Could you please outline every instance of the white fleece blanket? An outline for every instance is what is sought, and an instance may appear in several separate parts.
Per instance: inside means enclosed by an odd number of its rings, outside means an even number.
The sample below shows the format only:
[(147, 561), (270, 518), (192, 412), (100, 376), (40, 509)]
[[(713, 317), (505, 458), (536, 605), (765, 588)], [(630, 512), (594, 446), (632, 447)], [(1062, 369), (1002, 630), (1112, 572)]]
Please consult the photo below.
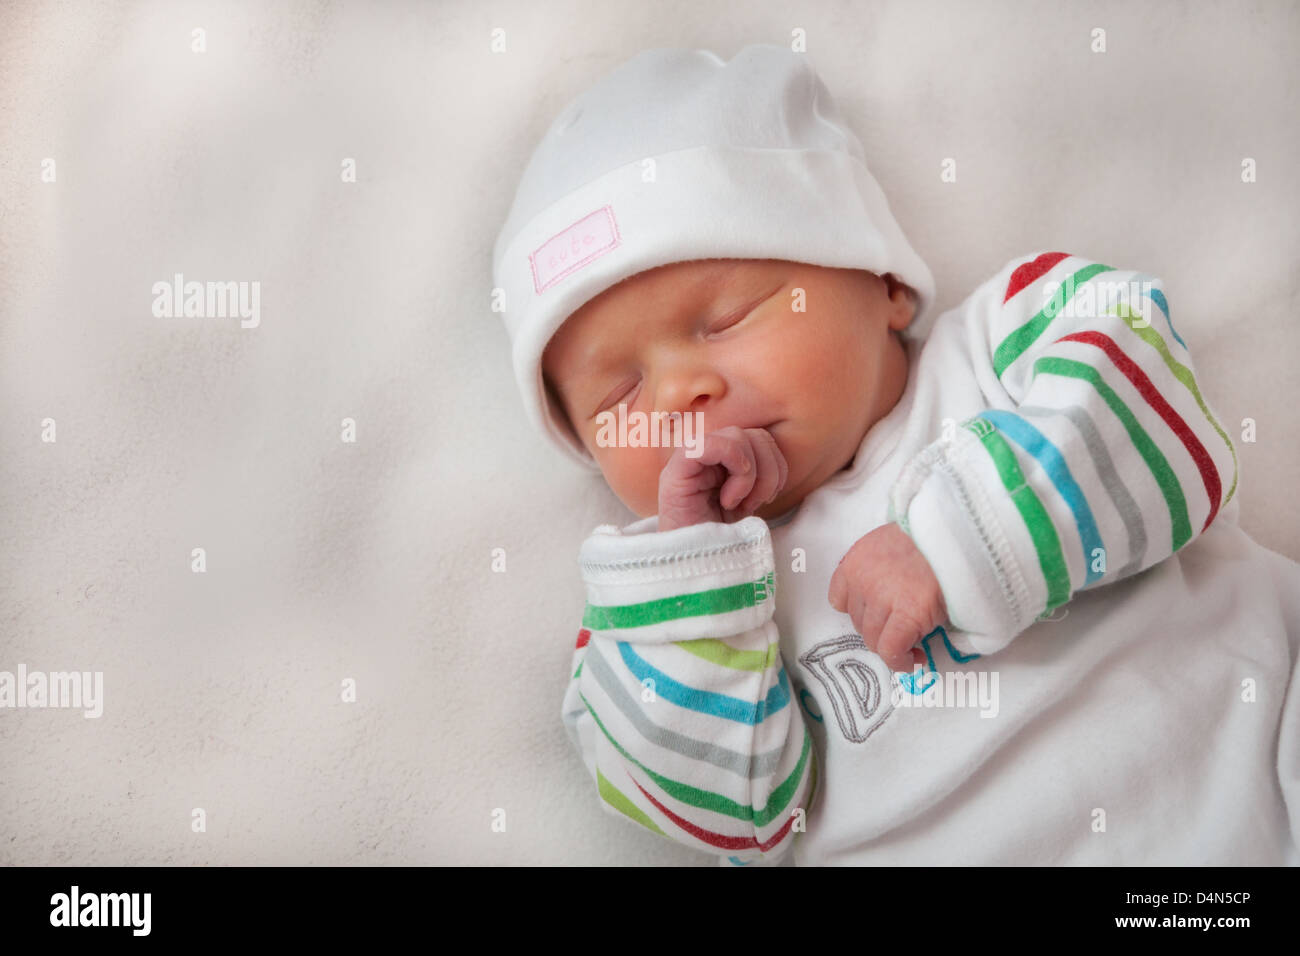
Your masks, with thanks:
[[(1295, 424), (1300, 346), (1300, 184), (1294, 175), (1300, 10), (1277, 2), (1188, 9), (1178, 4), (820, 3), (727, 4), (574, 3), (4, 4), (0, 26), (0, 673), (99, 675), (95, 706), (0, 708), (0, 864), (714, 864), (603, 812), (559, 719), (584, 593), (576, 566), (579, 543), (598, 524), (633, 518), (601, 484), (561, 461), (524, 422), (498, 317), (490, 311), (490, 250), (532, 146), (564, 104), (596, 76), (647, 46), (700, 46), (729, 56), (748, 43), (806, 38), (808, 54), (856, 127), (899, 221), (936, 276), (941, 312), (1024, 249), (1054, 248), (1160, 275), (1205, 389), (1241, 454), (1240, 526), (1266, 546), (1300, 560)], [(187, 316), (188, 282), (205, 292)]]

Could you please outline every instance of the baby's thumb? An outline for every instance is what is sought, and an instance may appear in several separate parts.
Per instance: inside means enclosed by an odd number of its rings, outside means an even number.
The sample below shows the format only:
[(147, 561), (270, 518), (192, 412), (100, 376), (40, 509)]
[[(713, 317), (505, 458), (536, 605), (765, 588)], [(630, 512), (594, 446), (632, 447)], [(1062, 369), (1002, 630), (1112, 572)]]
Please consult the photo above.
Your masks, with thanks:
[(828, 600), (832, 607), (838, 611), (842, 612), (846, 611), (847, 584), (841, 565), (833, 574), (829, 585)]
[(914, 656), (911, 652), (918, 639), (915, 625), (909, 620), (896, 612), (890, 615), (883, 628), (877, 646), (877, 653), (891, 670), (911, 672)]

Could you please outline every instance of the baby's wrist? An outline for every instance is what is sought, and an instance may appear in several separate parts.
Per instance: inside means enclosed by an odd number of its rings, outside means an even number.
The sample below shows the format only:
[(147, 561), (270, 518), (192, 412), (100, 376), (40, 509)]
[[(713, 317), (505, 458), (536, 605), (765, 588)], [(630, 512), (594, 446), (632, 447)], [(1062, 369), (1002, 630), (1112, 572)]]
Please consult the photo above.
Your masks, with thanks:
[(658, 530), (663, 531), (669, 531), (694, 524), (701, 523), (697, 520), (692, 520), (667, 512), (661, 512), (658, 517)]

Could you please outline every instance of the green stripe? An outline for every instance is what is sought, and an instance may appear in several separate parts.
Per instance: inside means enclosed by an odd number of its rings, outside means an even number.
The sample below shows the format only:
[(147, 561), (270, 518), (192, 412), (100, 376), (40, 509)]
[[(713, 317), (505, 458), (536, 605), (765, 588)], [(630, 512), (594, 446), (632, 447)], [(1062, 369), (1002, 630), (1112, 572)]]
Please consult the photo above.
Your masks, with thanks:
[(756, 826), (761, 828), (769, 823), (786, 810), (787, 806), (793, 799), (799, 783), (803, 776), (805, 766), (812, 760), (811, 736), (805, 727), (800, 759), (786, 779), (770, 794), (765, 809), (754, 816)]
[[(1145, 327), (1136, 327), (1131, 323), (1127, 323), (1130, 329), (1146, 342), (1158, 351), (1173, 375), (1190, 391), (1204, 415), (1225, 443), (1233, 458), (1234, 468), (1232, 483), (1222, 504), (1224, 507), (1232, 499), (1238, 479), (1238, 462), (1232, 442), (1211, 413), (1198, 388), (1191, 370), (1176, 360), (1171, 354), (1163, 337), (1152, 329), (1148, 321)], [(1108, 314), (1114, 314), (1126, 320), (1137, 318), (1146, 319), (1141, 314), (1131, 312), (1125, 304), (1121, 303), (1111, 309)]]
[[(1053, 297), (1032, 319), (1012, 332), (998, 345), (994, 355), (994, 373), (1000, 378), (1007, 367), (1023, 354), (1051, 323), (1061, 309), (1069, 301), (1062, 294)], [(1106, 271), (1112, 271), (1112, 267), (1101, 264), (1092, 264), (1077, 271), (1071, 278), (1074, 282), (1071, 287), (1069, 278), (1061, 287), (1060, 292), (1068, 288), (1072, 290), (1071, 299), (1077, 294), (1080, 286), (1097, 274)]]
[(1055, 527), (1040, 500), (1026, 480), (1017, 462), (1013, 451), (991, 423), (984, 419), (973, 419), (962, 424), (977, 436), (992, 458), (1003, 484), (1017, 508), (1031, 536), (1048, 590), (1046, 614), (1070, 599), (1070, 584), (1068, 570)]
[(652, 820), (621, 792), (597, 769), (597, 780), (599, 794), (607, 803), (636, 822), (641, 824), (661, 836), (668, 836)]
[(650, 626), (683, 618), (721, 614), (757, 605), (771, 596), (774, 590), (774, 574), (769, 573), (764, 578), (736, 585), (629, 605), (597, 606), (587, 604), (581, 624), (590, 629), (609, 630)]
[(1191, 538), (1191, 531), (1184, 494), (1175, 473), (1162, 453), (1121, 398), (1104, 382), (1098, 370), (1082, 362), (1051, 356), (1038, 358), (1033, 367), (1034, 375), (1040, 372), (1077, 378), (1091, 383), (1124, 426), (1131, 440), (1143, 458), (1160, 488), (1170, 513), (1173, 551), (1177, 551)]
[(764, 650), (738, 650), (718, 639), (697, 639), (694, 640), (674, 642), (680, 648), (702, 659), (721, 667), (746, 671), (762, 672), (770, 668), (778, 657), (779, 649), (779, 642), (773, 642)]
[(720, 794), (683, 783), (654, 772), (638, 761), (613, 738), (585, 697), (579, 694), (598, 727), (620, 754), (643, 771), (667, 794), (680, 802), (741, 820), (752, 821), (756, 827), (762, 827), (783, 812), (800, 779), (810, 751), (810, 737), (805, 729), (803, 747), (799, 762), (785, 781), (774, 790), (764, 810), (756, 812), (752, 806), (744, 806)]

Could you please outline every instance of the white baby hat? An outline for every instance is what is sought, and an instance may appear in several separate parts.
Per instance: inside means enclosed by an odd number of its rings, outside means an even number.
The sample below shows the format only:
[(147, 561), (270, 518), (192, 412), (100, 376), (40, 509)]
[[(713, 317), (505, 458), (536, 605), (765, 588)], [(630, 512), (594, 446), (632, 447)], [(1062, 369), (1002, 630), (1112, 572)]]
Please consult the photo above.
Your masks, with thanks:
[(779, 259), (892, 274), (919, 294), (917, 313), (903, 335), (922, 340), (933, 321), (934, 282), (928, 267), (913, 249), (892, 215), (884, 193), (866, 167), (860, 142), (846, 125), (806, 56), (776, 45), (751, 45), (727, 61), (706, 50), (655, 48), (638, 54), (598, 80), (560, 113), (536, 148), (520, 180), (509, 215), (494, 244), (493, 283), (504, 295), (504, 320), (512, 342), (513, 365), (529, 419), (572, 459), (594, 469), (596, 464), (546, 395), (540, 363), (544, 347), (566, 318), (591, 299), (627, 277), (669, 263), (709, 258)]

